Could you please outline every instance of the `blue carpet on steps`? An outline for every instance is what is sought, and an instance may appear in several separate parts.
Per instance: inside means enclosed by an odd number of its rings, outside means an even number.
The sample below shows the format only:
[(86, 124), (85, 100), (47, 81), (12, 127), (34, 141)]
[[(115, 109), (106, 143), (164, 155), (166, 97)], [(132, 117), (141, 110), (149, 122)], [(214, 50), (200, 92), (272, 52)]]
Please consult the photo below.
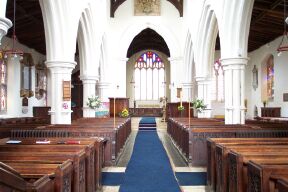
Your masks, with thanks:
[[(202, 186), (206, 185), (206, 172), (175, 172), (176, 177), (180, 186)], [(118, 186), (122, 184), (123, 182), (125, 173), (123, 172), (117, 173), (119, 172), (102, 172), (102, 185), (107, 186)]]
[(157, 127), (155, 117), (142, 117), (139, 123), (139, 130), (143, 130), (147, 131), (152, 130), (156, 130), (156, 125)]
[(142, 118), (139, 123), (140, 124), (155, 124), (156, 125), (155, 117), (142, 117)]
[(107, 186), (118, 186), (122, 184), (123, 183), (124, 175), (126, 173), (122, 172), (118, 173), (119, 172), (102, 172), (102, 185)]
[(176, 172), (175, 174), (177, 178), (178, 182), (181, 186), (195, 186), (206, 185), (206, 172)]
[(139, 131), (136, 137), (135, 143), (132, 155), (125, 172), (124, 181), (120, 188), (120, 192), (181, 192), (180, 188), (174, 176), (168, 157), (164, 148), (159, 138), (156, 131)]

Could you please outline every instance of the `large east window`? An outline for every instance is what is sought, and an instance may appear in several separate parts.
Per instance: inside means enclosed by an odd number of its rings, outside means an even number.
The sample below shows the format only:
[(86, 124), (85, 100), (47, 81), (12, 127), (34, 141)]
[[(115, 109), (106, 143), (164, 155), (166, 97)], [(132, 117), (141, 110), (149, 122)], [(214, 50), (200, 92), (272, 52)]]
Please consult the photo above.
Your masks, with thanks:
[(165, 86), (165, 66), (161, 58), (155, 53), (151, 51), (146, 51), (148, 52), (143, 53), (136, 61), (134, 69), (135, 81), (135, 99), (138, 100), (159, 100), (159, 98), (164, 96)]

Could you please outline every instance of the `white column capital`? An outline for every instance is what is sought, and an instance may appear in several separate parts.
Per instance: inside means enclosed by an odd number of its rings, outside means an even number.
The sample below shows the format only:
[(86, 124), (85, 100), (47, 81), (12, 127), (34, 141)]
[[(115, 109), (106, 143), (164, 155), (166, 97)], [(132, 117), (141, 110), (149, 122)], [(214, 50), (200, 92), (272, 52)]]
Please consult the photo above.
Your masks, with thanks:
[(87, 75), (82, 75), (81, 74), (80, 79), (83, 83), (90, 83), (88, 82), (92, 83), (96, 83), (97, 80), (99, 80), (99, 76)]
[(9, 19), (0, 17), (0, 44), (1, 46), (1, 41), (2, 37), (6, 35), (9, 28), (12, 27), (12, 23)]
[(238, 67), (242, 67), (246, 65), (247, 65), (247, 64), (249, 60), (249, 58), (245, 57), (236, 57), (234, 58), (221, 58), (220, 60), (224, 68), (228, 66), (232, 67), (233, 66)]
[(196, 82), (199, 84), (201, 83), (202, 84), (208, 84), (211, 80), (212, 79), (208, 77), (204, 77), (198, 76), (199, 77), (195, 77)]
[(175, 63), (179, 62), (182, 62), (183, 61), (183, 57), (179, 56), (180, 57), (169, 57), (168, 60), (172, 63), (177, 62)]
[(47, 68), (52, 69), (64, 69), (73, 70), (77, 64), (75, 61), (61, 61), (49, 60), (51, 61), (46, 61), (45, 63), (47, 67)]
[(121, 58), (120, 57), (115, 59), (122, 62), (126, 62), (130, 59), (125, 57)]
[(189, 89), (193, 88), (194, 85), (193, 82), (184, 82), (183, 84), (182, 82), (182, 87), (185, 88), (191, 88)]
[(107, 82), (98, 82), (97, 85), (100, 89), (108, 89), (111, 85), (111, 83)]

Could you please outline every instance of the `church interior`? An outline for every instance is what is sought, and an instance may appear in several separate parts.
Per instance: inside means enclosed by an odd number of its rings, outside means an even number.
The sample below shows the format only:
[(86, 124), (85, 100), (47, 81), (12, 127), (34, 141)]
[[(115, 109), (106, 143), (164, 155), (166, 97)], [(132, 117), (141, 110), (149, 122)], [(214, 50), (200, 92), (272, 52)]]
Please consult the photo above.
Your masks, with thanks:
[(173, 192), (288, 192), (288, 88), (287, 84), (288, 58), (288, 1), (283, 0), (57, 0), (0, 0), (0, 192)]

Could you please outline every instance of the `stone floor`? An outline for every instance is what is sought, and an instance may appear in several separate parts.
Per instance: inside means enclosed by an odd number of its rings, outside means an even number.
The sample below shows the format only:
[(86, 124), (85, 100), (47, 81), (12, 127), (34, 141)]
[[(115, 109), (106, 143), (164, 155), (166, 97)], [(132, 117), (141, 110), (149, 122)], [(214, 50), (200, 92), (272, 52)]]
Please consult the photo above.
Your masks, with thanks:
[[(170, 159), (173, 170), (177, 172), (201, 172), (206, 171), (206, 168), (198, 167), (197, 168), (193, 167), (189, 167), (185, 161), (174, 146), (169, 137), (167, 133), (167, 123), (161, 122), (161, 121), (160, 117), (156, 119), (157, 123), (157, 132), (161, 141), (162, 141), (163, 145), (165, 148)], [(127, 142), (125, 149), (122, 154), (117, 163), (117, 167), (105, 167), (102, 172), (125, 172), (126, 167), (131, 157), (135, 140), (137, 133), (138, 129), (138, 125), (141, 118), (132, 118), (132, 132)], [(181, 186), (182, 192), (205, 192), (205, 186)], [(103, 192), (118, 192), (119, 190), (119, 186), (103, 186)]]

